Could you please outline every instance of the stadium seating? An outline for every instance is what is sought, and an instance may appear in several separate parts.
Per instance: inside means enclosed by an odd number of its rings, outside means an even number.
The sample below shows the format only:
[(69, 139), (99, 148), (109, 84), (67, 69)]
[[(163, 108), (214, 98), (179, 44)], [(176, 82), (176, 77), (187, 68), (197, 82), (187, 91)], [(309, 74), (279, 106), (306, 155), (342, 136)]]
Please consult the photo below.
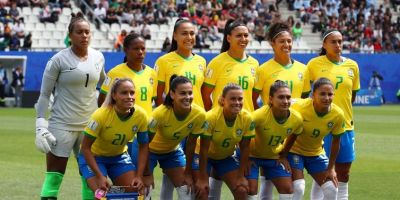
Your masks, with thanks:
[[(75, 5), (75, 1), (71, 1), (71, 8), (66, 7), (62, 9), (60, 14), (56, 23), (41, 23), (38, 16), (41, 11), (40, 7), (28, 7), (18, 8), (21, 16), (24, 18), (25, 33), (31, 32), (33, 40), (32, 50), (47, 50), (51, 51), (65, 48), (63, 41), (67, 34), (67, 28), (71, 18), (71, 13), (81, 11), (79, 7)], [(105, 51), (113, 51), (113, 44), (118, 34), (123, 30), (130, 32), (134, 28), (125, 23), (116, 23), (108, 24), (102, 23), (98, 30), (94, 24), (91, 24), (93, 34), (91, 47)], [(174, 23), (178, 17), (168, 17), (168, 24), (149, 24), (151, 36), (151, 40), (147, 42), (147, 47), (149, 51), (155, 52), (160, 51), (163, 43), (166, 37), (171, 37)], [(302, 24), (303, 32), (300, 42), (294, 43), (293, 48), (293, 52), (313, 52), (318, 51), (321, 46), (321, 32), (312, 33), (312, 25), (308, 23)], [(272, 49), (266, 41), (259, 42), (255, 40), (249, 43), (248, 48), (249, 52), (262, 53), (271, 53)], [(296, 11), (289, 11), (286, 1), (282, 1), (279, 6), (279, 11), (282, 20), (286, 20), (290, 16), (296, 16)], [(217, 41), (212, 42), (208, 37), (205, 42), (210, 45), (209, 50), (202, 49), (203, 52), (218, 52), (223, 42)], [(396, 12), (392, 8), (392, 18), (393, 23), (399, 16), (399, 12)], [(383, 4), (389, 6), (382, 0), (378, 0), (377, 5)], [(222, 39), (223, 35), (218, 33), (219, 37)], [(295, 21), (299, 21), (299, 18), (295, 18)], [(350, 40), (345, 44), (351, 44)]]

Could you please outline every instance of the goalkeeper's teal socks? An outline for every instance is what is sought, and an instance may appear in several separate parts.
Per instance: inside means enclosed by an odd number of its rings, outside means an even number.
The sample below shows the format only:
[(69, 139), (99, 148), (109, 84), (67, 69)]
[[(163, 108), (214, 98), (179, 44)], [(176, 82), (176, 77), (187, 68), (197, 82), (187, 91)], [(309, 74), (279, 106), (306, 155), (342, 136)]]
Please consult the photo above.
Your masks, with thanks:
[(41, 199), (44, 200), (52, 200), (57, 199), (58, 194), (62, 181), (64, 175), (58, 172), (46, 172), (46, 174), (44, 182), (42, 188), (41, 195)]
[(93, 200), (94, 198), (94, 194), (92, 190), (90, 189), (85, 178), (81, 176), (82, 186), (82, 192), (81, 190), (82, 194), (82, 200)]

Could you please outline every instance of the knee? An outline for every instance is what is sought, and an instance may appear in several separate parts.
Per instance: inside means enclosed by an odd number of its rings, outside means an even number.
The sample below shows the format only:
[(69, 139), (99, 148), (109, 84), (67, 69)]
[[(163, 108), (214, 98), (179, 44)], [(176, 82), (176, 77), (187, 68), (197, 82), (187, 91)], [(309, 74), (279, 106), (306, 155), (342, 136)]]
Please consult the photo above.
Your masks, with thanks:
[(338, 180), (341, 182), (348, 182), (349, 180), (350, 169), (347, 167), (343, 167), (341, 168), (336, 168), (337, 176)]
[(242, 198), (247, 196), (248, 194), (248, 189), (242, 186), (239, 186), (235, 188), (234, 193), (235, 199), (242, 199)]
[(346, 174), (337, 174), (338, 181), (341, 182), (348, 182), (349, 180), (349, 173), (344, 173)]
[(250, 195), (257, 195), (257, 191), (258, 192), (256, 187), (250, 187), (248, 193)]
[(284, 186), (286, 187), (277, 188), (279, 193), (282, 194), (293, 194), (294, 192), (294, 190), (292, 186)]

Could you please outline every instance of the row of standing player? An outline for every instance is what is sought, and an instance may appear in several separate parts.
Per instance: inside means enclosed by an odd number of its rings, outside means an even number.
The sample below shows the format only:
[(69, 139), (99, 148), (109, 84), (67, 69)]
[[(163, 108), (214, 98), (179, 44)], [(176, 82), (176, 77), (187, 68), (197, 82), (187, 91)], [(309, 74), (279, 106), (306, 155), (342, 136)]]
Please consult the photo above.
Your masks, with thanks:
[[(157, 76), (148, 66), (143, 65), (145, 50), (144, 41), (141, 37), (129, 36), (125, 39), (125, 52), (127, 56), (127, 62), (117, 66), (121, 70), (111, 70), (102, 87), (102, 93), (106, 93), (114, 77), (126, 77), (129, 73), (136, 86), (136, 101), (140, 106), (140, 101), (150, 101), (150, 104), (141, 105), (149, 114), (148, 107), (151, 113), (151, 97), (156, 96), (156, 102), (158, 106), (162, 101), (163, 92), (169, 91), (169, 79), (172, 74), (181, 74), (189, 78), (193, 84), (194, 102), (198, 105), (203, 105), (207, 111), (211, 108), (211, 93), (215, 102), (226, 83), (235, 82), (243, 88), (244, 104), (245, 109), (252, 111), (251, 97), (258, 97), (257, 93), (260, 92), (264, 102), (268, 102), (268, 93), (269, 87), (264, 87), (278, 79), (286, 80), (292, 91), (294, 97), (299, 97), (298, 91), (308, 91), (300, 87), (307, 81), (304, 65), (290, 58), (291, 42), (290, 30), (283, 24), (277, 24), (270, 28), (269, 40), (274, 50), (274, 58), (258, 68), (258, 62), (244, 52), (248, 41), (249, 33), (245, 25), (237, 22), (227, 24), (222, 53), (211, 61), (206, 72), (205, 60), (191, 51), (194, 43), (194, 27), (189, 21), (179, 20), (174, 27), (173, 44), (172, 52), (158, 59), (156, 65)], [(58, 188), (65, 170), (65, 166), (73, 146), (80, 143), (79, 132), (87, 122), (87, 118), (94, 111), (93, 96), (94, 84), (103, 73), (104, 58), (92, 49), (88, 49), (90, 30), (87, 23), (82, 19), (73, 19), (69, 27), (69, 32), (73, 39), (72, 47), (61, 52), (50, 60), (45, 72), (38, 106), (37, 135), (37, 143), (39, 147), (47, 147), (47, 163), (47, 173), (41, 196), (46, 197), (57, 196)], [(355, 62), (341, 57), (341, 36), (339, 32), (329, 32), (324, 39), (324, 48), (327, 54), (311, 61), (308, 68), (311, 80), (315, 80), (319, 77), (329, 77), (335, 84), (336, 92), (340, 91), (342, 85), (345, 95), (338, 105), (345, 110), (346, 122), (352, 118), (351, 101), (348, 96), (359, 87), (358, 78), (358, 69)], [(56, 100), (51, 114), (49, 132), (44, 120), (45, 106), (53, 87), (56, 87)], [(348, 179), (348, 170), (352, 160), (336, 165), (339, 181), (346, 183)], [(60, 144), (46, 146), (47, 142), (55, 144), (55, 137), (59, 141), (64, 139), (57, 135), (53, 136), (55, 131), (65, 137), (61, 130), (68, 132), (68, 138), (74, 130), (77, 135), (67, 141), (68, 145), (62, 148)], [(69, 87), (73, 83), (82, 82), (87, 91), (83, 92), (79, 86)], [(166, 190), (162, 189), (161, 199), (170, 199), (173, 194), (163, 194)], [(253, 81), (257, 73), (265, 73), (270, 75), (257, 76), (257, 81)], [(79, 119), (71, 119), (74, 115), (83, 116)], [(346, 123), (346, 130), (352, 130), (352, 126), (348, 127)], [(65, 154), (57, 153), (57, 147)], [(102, 94), (98, 100), (105, 99)], [(353, 134), (349, 134), (350, 139), (354, 138)], [(83, 75), (83, 80), (76, 80)], [(88, 70), (98, 70), (92, 73)], [(72, 72), (79, 72), (80, 76)], [(73, 75), (68, 78), (64, 75)], [(66, 111), (65, 117), (61, 115)], [(90, 54), (96, 55), (98, 59)], [(83, 191), (89, 190), (85, 187)]]

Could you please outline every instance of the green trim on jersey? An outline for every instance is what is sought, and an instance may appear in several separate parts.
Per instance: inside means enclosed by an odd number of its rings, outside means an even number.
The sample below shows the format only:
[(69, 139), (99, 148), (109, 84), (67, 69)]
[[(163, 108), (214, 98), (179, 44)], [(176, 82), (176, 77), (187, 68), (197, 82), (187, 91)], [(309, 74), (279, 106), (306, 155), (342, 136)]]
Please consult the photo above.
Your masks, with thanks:
[(202, 134), (203, 136), (203, 132), (201, 133), (191, 133), (188, 135), (196, 136), (200, 136), (200, 138)]
[(242, 139), (250, 139), (255, 138), (255, 135), (250, 135), (252, 136), (242, 136)]
[(336, 65), (339, 66), (344, 63), (346, 59), (342, 59), (344, 60), (338, 62), (330, 60), (326, 55), (324, 56), (328, 59), (327, 60)]
[(213, 85), (205, 82), (202, 84), (210, 88), (215, 88), (215, 85)]
[(83, 131), (83, 134), (87, 136), (92, 139), (96, 139), (96, 137), (90, 134), (86, 131)]
[(346, 131), (344, 132), (336, 135), (330, 134), (335, 138), (341, 137), (344, 133), (345, 135)]
[(206, 139), (210, 139), (211, 140), (212, 139), (212, 135), (205, 135), (203, 134), (199, 136), (201, 137), (199, 138), (204, 139), (202, 138)]
[(195, 56), (196, 55), (192, 53), (192, 56), (188, 57), (185, 57), (179, 54), (175, 51), (175, 53), (185, 60), (186, 61), (191, 61)]
[(122, 116), (118, 115), (117, 111), (116, 114), (120, 120), (124, 122), (125, 121), (129, 120), (133, 115), (135, 111), (135, 109), (133, 108), (129, 109), (132, 111), (126, 116)]
[(101, 88), (99, 92), (103, 94), (107, 95), (108, 91), (107, 93), (106, 91), (102, 89)]
[(175, 117), (178, 121), (183, 121), (190, 115), (190, 111), (186, 116), (182, 117), (178, 117), (175, 112), (173, 112)]
[(288, 70), (289, 69), (293, 67), (293, 63), (290, 63), (290, 64), (283, 66), (285, 65), (281, 65), (283, 68)]
[(246, 54), (246, 58), (242, 59), (235, 58), (231, 56), (227, 53), (226, 54), (234, 60), (236, 60), (238, 62), (242, 63), (246, 62), (249, 58), (248, 54), (247, 56)]
[(263, 90), (259, 90), (255, 88), (253, 88), (253, 91), (259, 93), (263, 92), (261, 91)]
[(165, 85), (165, 82), (160, 80), (158, 80), (158, 83), (161, 84)]
[(233, 127), (235, 123), (236, 120), (235, 118), (235, 121), (231, 122), (232, 121), (227, 121), (225, 118), (224, 120), (227, 127)]
[(140, 75), (144, 73), (145, 69), (145, 68), (139, 71), (136, 71), (132, 69), (131, 68), (132, 72), (133, 72), (138, 75)]

